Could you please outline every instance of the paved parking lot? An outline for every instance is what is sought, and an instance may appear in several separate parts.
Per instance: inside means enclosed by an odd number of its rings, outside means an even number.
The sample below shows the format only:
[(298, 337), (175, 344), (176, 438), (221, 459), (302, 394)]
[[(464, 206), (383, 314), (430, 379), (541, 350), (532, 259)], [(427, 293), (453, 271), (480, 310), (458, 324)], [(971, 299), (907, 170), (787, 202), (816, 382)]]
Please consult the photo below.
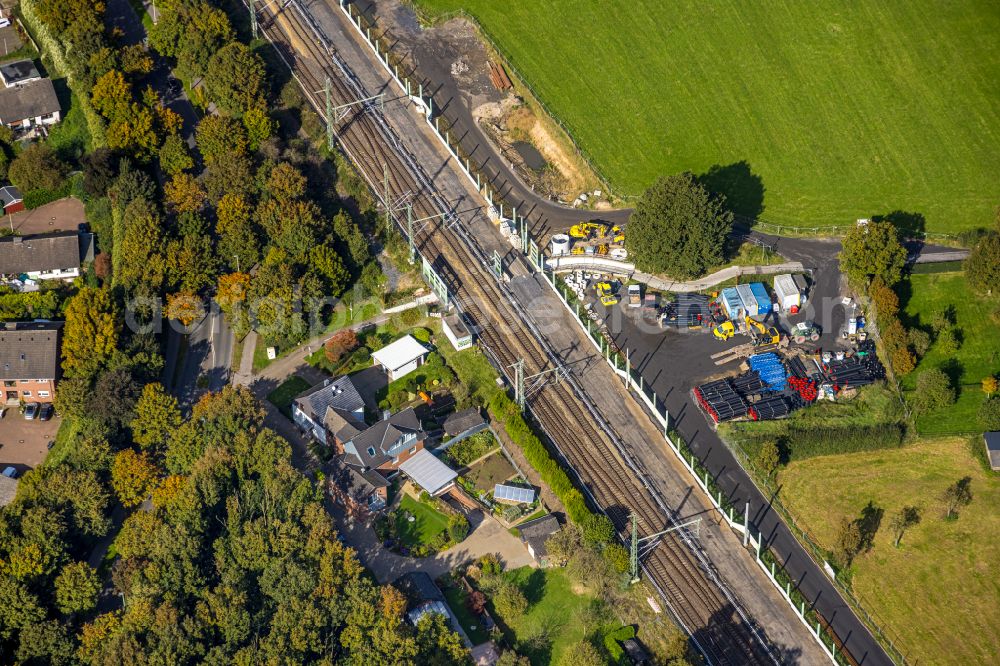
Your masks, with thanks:
[(57, 417), (45, 422), (37, 420), (25, 421), (15, 405), (6, 409), (4, 416), (0, 420), (0, 468), (12, 466), (18, 469), (19, 475), (41, 463), (47, 454), (47, 443), (54, 440), (61, 420)]

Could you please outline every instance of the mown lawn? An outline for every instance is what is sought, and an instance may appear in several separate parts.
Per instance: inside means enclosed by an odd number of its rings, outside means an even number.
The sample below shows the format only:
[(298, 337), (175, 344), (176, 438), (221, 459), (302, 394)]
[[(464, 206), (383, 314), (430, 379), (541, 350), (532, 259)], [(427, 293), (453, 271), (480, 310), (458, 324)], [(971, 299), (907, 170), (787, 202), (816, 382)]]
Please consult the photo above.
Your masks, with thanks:
[(528, 657), (533, 666), (557, 664), (563, 651), (583, 640), (585, 636), (584, 623), (580, 621), (580, 615), (595, 600), (591, 595), (574, 591), (573, 584), (563, 568), (536, 569), (523, 567), (503, 574), (520, 587), (529, 603), (527, 611), (516, 617), (499, 616), (500, 621), (509, 631), (517, 652)]
[(275, 405), (286, 417), (291, 418), (291, 404), (294, 398), (301, 393), (311, 387), (310, 383), (301, 377), (293, 375), (269, 393), (267, 397), (268, 401)]
[[(800, 525), (824, 548), (832, 549), (841, 518), (857, 518), (869, 501), (885, 511), (871, 550), (857, 557), (852, 567), (852, 588), (864, 606), (878, 616), (911, 663), (956, 664), (991, 663), (1000, 652), (1000, 639), (996, 631), (996, 611), (1000, 606), (1000, 583), (995, 568), (1000, 559), (1000, 475), (988, 475), (971, 455), (967, 439), (961, 438), (924, 440), (904, 448), (815, 458), (791, 464), (779, 474), (782, 500)], [(961, 510), (957, 520), (945, 521), (939, 497), (947, 485), (970, 475), (973, 502)], [(905, 533), (899, 549), (895, 548), (889, 522), (893, 514), (905, 505), (919, 506), (922, 521)]]
[[(444, 514), (408, 495), (404, 495), (401, 499), (396, 517), (397, 534), (401, 542), (410, 547), (420, 544), (429, 545), (436, 536), (446, 530), (448, 519)], [(411, 513), (415, 520), (411, 522), (407, 520), (404, 511)]]
[(988, 375), (1000, 372), (1000, 337), (997, 333), (997, 325), (991, 320), (991, 313), (1000, 305), (997, 301), (978, 296), (969, 289), (963, 273), (952, 272), (936, 274), (913, 274), (902, 286), (905, 315), (909, 326), (928, 327), (934, 312), (950, 307), (954, 308), (955, 324), (961, 331), (962, 343), (958, 351), (952, 354), (933, 345), (914, 371), (903, 379), (904, 390), (912, 390), (921, 371), (931, 368), (942, 368), (951, 376), (959, 389), (958, 402), (954, 405), (917, 418), (917, 427), (921, 434), (967, 432), (978, 430), (977, 411), (985, 396), (981, 391), (981, 380)]
[(463, 629), (469, 637), (474, 646), (486, 642), (490, 638), (489, 634), (483, 627), (481, 622), (469, 609), (467, 605), (468, 595), (465, 590), (458, 582), (442, 589), (449, 605)]
[(925, 215), (928, 231), (949, 232), (989, 225), (1000, 191), (1000, 107), (996, 82), (1000, 77), (1000, 9), (988, 0), (841, 3), (830, 0), (745, 3), (738, 0), (610, 3), (597, 0), (416, 0), (430, 14), (465, 9), (475, 17), (541, 99), (564, 124), (617, 192), (636, 195), (660, 175), (681, 171), (704, 174), (717, 167), (711, 180), (729, 194), (739, 212), (782, 224), (804, 227), (851, 224), (856, 218), (899, 210)]

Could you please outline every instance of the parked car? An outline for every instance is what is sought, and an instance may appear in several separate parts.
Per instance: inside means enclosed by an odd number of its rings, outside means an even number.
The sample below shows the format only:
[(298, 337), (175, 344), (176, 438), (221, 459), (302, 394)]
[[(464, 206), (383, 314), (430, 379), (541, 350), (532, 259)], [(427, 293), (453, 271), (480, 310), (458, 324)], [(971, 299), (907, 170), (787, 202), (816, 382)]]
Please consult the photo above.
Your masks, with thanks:
[(17, 469), (11, 466), (7, 466), (3, 471), (2, 474), (7, 477), (14, 479), (16, 479), (18, 474)]
[(0, 18), (0, 28), (4, 28), (10, 26), (11, 24), (9, 18), (3, 17), (5, 18)]
[(42, 403), (39, 412), (39, 419), (42, 421), (47, 421), (51, 419), (54, 413), (54, 407), (52, 403)]
[(52, 449), (55, 444), (55, 442), (54, 440), (50, 440), (47, 444), (47, 449), (50, 450)]
[(33, 420), (37, 418), (39, 412), (40, 406), (38, 402), (29, 403), (25, 406), (24, 417), (27, 420)]

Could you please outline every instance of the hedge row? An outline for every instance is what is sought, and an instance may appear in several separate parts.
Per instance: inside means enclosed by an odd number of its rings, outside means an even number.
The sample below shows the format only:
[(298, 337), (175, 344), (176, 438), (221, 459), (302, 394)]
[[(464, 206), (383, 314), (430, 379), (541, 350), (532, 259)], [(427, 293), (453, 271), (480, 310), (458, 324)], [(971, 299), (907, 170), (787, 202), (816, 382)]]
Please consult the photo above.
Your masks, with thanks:
[(38, 16), (34, 0), (20, 0), (19, 12), (33, 38), (37, 40), (39, 48), (50, 60), (57, 73), (65, 76), (70, 87), (76, 94), (76, 102), (81, 107), (87, 122), (93, 148), (105, 146), (107, 142), (104, 122), (90, 102), (90, 91), (85, 89), (71, 74), (71, 70), (65, 58), (65, 52), (62, 45)]
[(582, 494), (574, 485), (567, 474), (551, 456), (546, 448), (524, 419), (517, 406), (504, 392), (498, 392), (490, 402), (489, 409), (494, 419), (502, 424), (513, 442), (521, 448), (528, 462), (540, 475), (542, 479), (559, 498), (563, 504), (570, 520), (580, 525), (585, 525), (594, 515), (587, 506)]
[(852, 425), (804, 428), (791, 426), (784, 434), (753, 435), (745, 448), (749, 455), (753, 455), (764, 441), (777, 439), (785, 451), (789, 462), (825, 455), (841, 454), (890, 448), (896, 448), (902, 445), (905, 437), (905, 428), (899, 423), (881, 423), (868, 425)]

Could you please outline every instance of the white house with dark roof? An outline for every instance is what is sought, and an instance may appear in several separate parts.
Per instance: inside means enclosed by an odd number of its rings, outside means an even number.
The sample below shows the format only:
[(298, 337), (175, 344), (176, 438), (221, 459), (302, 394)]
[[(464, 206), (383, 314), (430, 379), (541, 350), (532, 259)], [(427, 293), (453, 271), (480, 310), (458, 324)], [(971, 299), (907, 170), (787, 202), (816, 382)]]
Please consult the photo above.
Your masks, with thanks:
[(291, 406), (293, 421), (316, 440), (327, 445), (332, 445), (335, 438), (348, 439), (367, 428), (364, 419), (364, 402), (349, 376), (342, 376), (334, 379), (329, 379), (294, 398)]
[(40, 79), (12, 87), (0, 88), (0, 123), (22, 133), (30, 131), (34, 128), (50, 126), (59, 122), (61, 118), (61, 107), (51, 79)]
[(344, 462), (361, 470), (375, 469), (385, 473), (394, 472), (400, 465), (424, 448), (425, 435), (415, 411), (411, 408), (397, 413), (363, 430), (355, 432), (348, 437), (334, 437), (334, 443), (338, 453), (342, 454)]
[(387, 375), (390, 382), (405, 376), (423, 364), (430, 350), (410, 335), (406, 335), (372, 354), (372, 359), (376, 365), (383, 368)]
[(0, 238), (0, 276), (15, 278), (23, 275), (34, 281), (48, 279), (71, 280), (79, 276), (82, 260), (82, 255), (88, 246), (92, 255), (92, 234), (82, 234), (76, 231), (68, 231), (24, 236), (9, 236)]

